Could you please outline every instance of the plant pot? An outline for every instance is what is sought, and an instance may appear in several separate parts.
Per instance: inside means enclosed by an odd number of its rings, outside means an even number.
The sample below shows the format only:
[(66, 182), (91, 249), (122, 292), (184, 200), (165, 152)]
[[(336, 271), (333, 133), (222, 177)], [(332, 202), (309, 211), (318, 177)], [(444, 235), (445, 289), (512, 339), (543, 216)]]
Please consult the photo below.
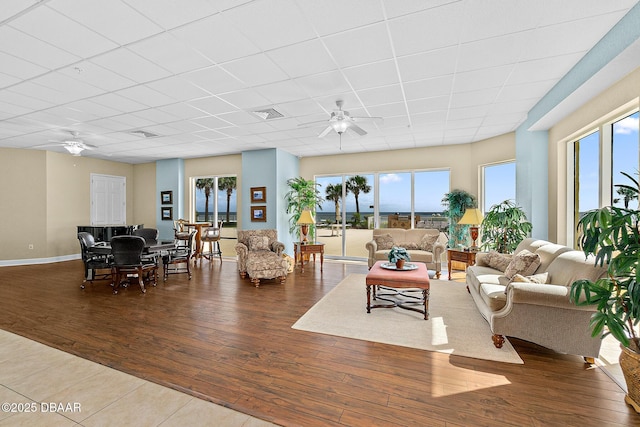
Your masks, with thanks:
[(632, 350), (620, 344), (621, 349), (621, 353), (619, 358), (619, 362), (624, 376), (627, 387), (627, 393), (625, 397), (625, 402), (632, 406), (638, 414), (640, 411), (640, 355)]
[(396, 261), (396, 268), (400, 270), (404, 268), (405, 260), (403, 259)]

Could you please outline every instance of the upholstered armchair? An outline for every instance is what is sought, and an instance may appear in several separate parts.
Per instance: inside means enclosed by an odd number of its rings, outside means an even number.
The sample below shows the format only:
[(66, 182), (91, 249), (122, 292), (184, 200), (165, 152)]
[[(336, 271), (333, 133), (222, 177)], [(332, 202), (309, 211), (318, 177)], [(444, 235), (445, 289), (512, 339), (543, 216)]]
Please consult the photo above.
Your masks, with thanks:
[(262, 229), (260, 230), (237, 230), (238, 242), (235, 247), (237, 255), (239, 272), (241, 277), (244, 278), (248, 275), (252, 283), (259, 288), (260, 279), (272, 279), (276, 278), (282, 282), (286, 279), (288, 268), (288, 263), (282, 255), (285, 245), (277, 240), (277, 230), (273, 229)]

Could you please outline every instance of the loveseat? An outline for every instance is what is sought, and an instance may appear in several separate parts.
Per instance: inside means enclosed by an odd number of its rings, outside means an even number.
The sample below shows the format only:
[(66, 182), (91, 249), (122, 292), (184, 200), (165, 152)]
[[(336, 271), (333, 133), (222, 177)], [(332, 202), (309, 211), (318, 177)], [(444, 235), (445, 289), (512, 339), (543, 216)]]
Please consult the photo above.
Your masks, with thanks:
[(585, 258), (584, 252), (542, 240), (529, 238), (522, 241), (511, 256), (492, 252), (476, 254), (476, 265), (467, 268), (466, 277), (467, 288), (482, 315), (488, 322), (492, 331), (494, 346), (501, 348), (506, 335), (535, 343), (561, 353), (580, 355), (586, 358), (598, 357), (601, 343), (601, 336), (591, 337), (590, 319), (595, 310), (594, 306), (577, 306), (569, 301), (570, 285), (578, 279), (596, 280), (606, 274), (606, 267), (595, 266), (593, 257)]
[(373, 239), (365, 244), (368, 251), (368, 265), (370, 269), (378, 260), (388, 260), (388, 252), (394, 246), (400, 246), (407, 249), (412, 262), (419, 262), (427, 264), (427, 268), (435, 271), (436, 278), (440, 278), (442, 259), (448, 240), (445, 234), (436, 229), (412, 229), (390, 228), (385, 228), (381, 229), (373, 229)]

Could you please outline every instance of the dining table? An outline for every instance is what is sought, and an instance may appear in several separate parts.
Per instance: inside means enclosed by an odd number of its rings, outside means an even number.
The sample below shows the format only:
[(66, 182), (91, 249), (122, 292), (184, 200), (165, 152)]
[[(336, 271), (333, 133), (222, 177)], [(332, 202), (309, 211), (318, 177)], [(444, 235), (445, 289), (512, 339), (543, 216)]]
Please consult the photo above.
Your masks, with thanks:
[(189, 222), (184, 224), (185, 227), (194, 228), (196, 229), (195, 240), (195, 246), (192, 252), (192, 258), (199, 258), (201, 253), (201, 243), (202, 229), (206, 227), (211, 227), (213, 223), (209, 222)]
[[(175, 248), (175, 244), (174, 240), (146, 240), (144, 250), (143, 248), (143, 253), (148, 254), (161, 252), (165, 250), (169, 250)], [(90, 252), (99, 255), (111, 255), (111, 246), (110, 242), (98, 242), (87, 250)]]

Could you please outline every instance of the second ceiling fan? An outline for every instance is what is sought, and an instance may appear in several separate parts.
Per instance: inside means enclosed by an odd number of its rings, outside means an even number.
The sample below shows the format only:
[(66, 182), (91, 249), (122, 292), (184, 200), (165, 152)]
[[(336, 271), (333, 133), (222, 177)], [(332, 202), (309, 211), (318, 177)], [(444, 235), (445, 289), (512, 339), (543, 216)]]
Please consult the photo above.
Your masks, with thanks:
[(329, 119), (329, 125), (318, 135), (319, 139), (324, 137), (333, 130), (341, 136), (345, 132), (350, 129), (361, 136), (367, 135), (366, 131), (356, 124), (356, 120), (382, 120), (382, 117), (359, 117), (351, 116), (348, 111), (342, 109), (343, 104), (343, 100), (337, 100), (336, 103), (338, 110), (333, 110)]

